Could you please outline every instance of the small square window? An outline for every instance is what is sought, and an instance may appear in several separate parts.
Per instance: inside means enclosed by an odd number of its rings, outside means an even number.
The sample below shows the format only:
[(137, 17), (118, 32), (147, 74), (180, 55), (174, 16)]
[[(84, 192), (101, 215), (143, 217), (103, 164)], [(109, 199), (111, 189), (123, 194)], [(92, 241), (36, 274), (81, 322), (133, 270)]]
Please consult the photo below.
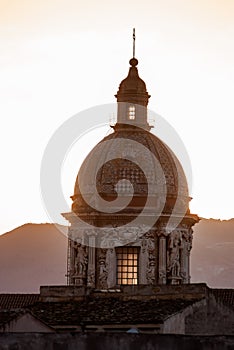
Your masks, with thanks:
[(138, 270), (139, 252), (139, 248), (137, 247), (118, 247), (120, 248), (116, 248), (117, 262), (117, 283), (118, 285), (122, 285), (126, 284), (129, 285), (133, 285), (138, 284)]
[(128, 110), (128, 116), (129, 120), (135, 120), (135, 106), (130, 106)]

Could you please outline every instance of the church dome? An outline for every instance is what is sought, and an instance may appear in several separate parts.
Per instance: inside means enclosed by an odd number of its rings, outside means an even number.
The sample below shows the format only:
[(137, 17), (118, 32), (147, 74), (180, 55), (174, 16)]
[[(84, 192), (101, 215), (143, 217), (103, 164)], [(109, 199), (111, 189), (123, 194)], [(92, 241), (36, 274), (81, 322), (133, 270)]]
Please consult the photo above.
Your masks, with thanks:
[[(92, 150), (83, 163), (78, 174), (74, 190), (72, 210), (77, 214), (84, 213), (101, 214), (98, 204), (102, 203), (102, 207), (109, 210), (113, 206), (119, 214), (132, 214), (141, 212), (147, 201), (152, 212), (160, 208), (164, 214), (184, 215), (188, 210), (189, 199), (187, 181), (182, 166), (175, 155), (164, 142), (150, 132), (150, 127), (147, 120), (147, 105), (150, 96), (147, 91), (145, 82), (139, 77), (137, 67), (138, 61), (133, 57), (130, 61), (129, 75), (120, 84), (119, 89), (116, 95), (118, 105), (117, 124), (113, 127), (114, 132), (107, 136)], [(118, 207), (116, 199), (122, 199), (126, 206)]]
[[(69, 228), (68, 265), (68, 284), (73, 285), (86, 286), (103, 291), (122, 289), (122, 285), (135, 286), (139, 285), (147, 287), (166, 284), (175, 285), (186, 284), (190, 282), (190, 265), (189, 261), (192, 244), (192, 226), (200, 220), (197, 216), (189, 212), (189, 203), (190, 199), (186, 177), (181, 164), (171, 149), (159, 138), (150, 132), (152, 126), (148, 123), (147, 108), (149, 97), (145, 82), (139, 77), (137, 66), (138, 62), (135, 56), (135, 30), (133, 30), (133, 57), (130, 61), (128, 76), (120, 84), (116, 95), (117, 101), (117, 117), (116, 124), (111, 126), (113, 131), (96, 145), (88, 155), (80, 167), (75, 184), (72, 207), (72, 212), (63, 214), (70, 224)], [(130, 288), (123, 291), (123, 295), (129, 295)]]
[[(188, 208), (189, 199), (187, 181), (182, 167), (179, 161), (175, 155), (164, 142), (150, 132), (139, 128), (120, 124), (114, 127), (114, 132), (103, 139), (90, 153), (82, 165), (78, 174), (74, 189), (73, 204), (73, 209), (77, 214), (81, 211), (89, 212), (93, 210), (84, 200), (82, 191), (80, 189), (80, 183), (87, 197), (91, 197), (96, 189), (101, 198), (108, 202), (110, 206), (112, 201), (119, 195), (133, 195), (132, 200), (125, 209), (125, 213), (134, 210), (140, 210), (149, 195), (158, 196), (156, 189), (159, 183), (163, 181), (162, 186), (164, 193), (159, 195), (165, 196), (165, 200), (164, 213), (171, 213), (175, 205), (176, 201), (180, 200), (180, 207), (179, 211), (184, 212), (184, 205)], [(136, 153), (134, 148), (126, 150), (123, 140), (131, 140), (145, 147), (149, 152), (147, 154), (147, 167), (142, 169), (136, 163)], [(94, 169), (96, 165), (94, 164), (100, 157), (100, 152), (99, 147), (103, 145), (101, 155), (103, 165), (98, 169), (96, 178), (88, 184), (87, 179), (89, 178), (90, 168)], [(158, 160), (164, 175), (163, 179), (155, 166), (154, 157)], [(116, 147), (116, 140), (121, 140), (117, 151)], [(128, 152), (128, 159), (124, 158)], [(132, 187), (135, 192), (132, 194)], [(142, 157), (146, 157), (143, 153)], [(113, 159), (109, 160), (113, 156)]]

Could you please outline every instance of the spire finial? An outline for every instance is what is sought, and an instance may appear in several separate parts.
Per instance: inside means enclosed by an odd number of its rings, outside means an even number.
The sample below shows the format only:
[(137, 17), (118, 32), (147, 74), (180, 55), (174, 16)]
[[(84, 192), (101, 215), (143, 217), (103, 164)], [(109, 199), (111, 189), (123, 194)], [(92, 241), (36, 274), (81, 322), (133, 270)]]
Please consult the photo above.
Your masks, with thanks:
[(133, 58), (135, 58), (135, 28), (133, 28)]
[(131, 58), (129, 62), (132, 67), (136, 67), (138, 63), (138, 61), (135, 57), (135, 28), (133, 28), (133, 58)]

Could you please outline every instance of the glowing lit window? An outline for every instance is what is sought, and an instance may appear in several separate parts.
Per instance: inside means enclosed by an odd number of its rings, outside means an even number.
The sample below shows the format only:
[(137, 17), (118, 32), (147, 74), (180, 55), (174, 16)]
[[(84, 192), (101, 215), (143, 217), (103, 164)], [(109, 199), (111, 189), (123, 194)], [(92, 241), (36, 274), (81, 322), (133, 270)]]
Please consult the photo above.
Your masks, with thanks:
[(130, 106), (128, 112), (128, 116), (130, 120), (134, 120), (135, 118), (135, 106)]
[(117, 262), (117, 284), (120, 285), (137, 285), (138, 283), (138, 273), (139, 249), (136, 247), (118, 247), (120, 248), (116, 248)]

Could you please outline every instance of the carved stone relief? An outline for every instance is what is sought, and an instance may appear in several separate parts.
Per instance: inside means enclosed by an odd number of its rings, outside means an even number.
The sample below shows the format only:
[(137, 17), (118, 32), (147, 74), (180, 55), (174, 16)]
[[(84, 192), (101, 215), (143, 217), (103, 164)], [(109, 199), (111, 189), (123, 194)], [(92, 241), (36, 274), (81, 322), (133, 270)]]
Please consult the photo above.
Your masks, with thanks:
[(81, 243), (75, 241), (71, 241), (71, 251), (72, 261), (71, 272), (71, 276), (74, 280), (76, 285), (84, 285), (86, 280), (87, 274), (88, 255), (85, 246), (81, 245)]
[(99, 281), (99, 285), (101, 289), (106, 289), (107, 287), (108, 270), (107, 261), (106, 257), (107, 251), (106, 249), (101, 249), (99, 253), (99, 257), (98, 261), (99, 267), (99, 275), (98, 277)]
[(145, 235), (147, 239), (147, 253), (148, 257), (146, 275), (147, 283), (152, 285), (156, 283), (156, 266), (157, 264), (156, 259), (156, 255), (155, 242), (154, 233), (152, 230)]
[(187, 229), (189, 230), (185, 230), (181, 232), (184, 239), (185, 246), (188, 253), (191, 251), (192, 247), (193, 234), (193, 230), (191, 229)]
[(94, 270), (90, 270), (88, 271), (87, 280), (87, 284), (88, 286), (92, 286), (92, 288), (95, 284), (95, 272)]
[(167, 272), (169, 277), (173, 279), (174, 278), (180, 278), (181, 267), (180, 258), (180, 248), (181, 250), (183, 246), (182, 243), (182, 239), (181, 232), (179, 231), (174, 231), (170, 234), (168, 242), (167, 261)]
[(145, 225), (141, 227), (115, 227), (114, 225), (111, 227), (107, 227), (103, 230), (102, 231), (100, 236), (99, 234), (99, 241), (98, 245), (103, 249), (108, 248), (115, 248), (113, 247), (123, 246), (130, 243), (131, 242), (133, 243), (139, 240), (146, 230)]

